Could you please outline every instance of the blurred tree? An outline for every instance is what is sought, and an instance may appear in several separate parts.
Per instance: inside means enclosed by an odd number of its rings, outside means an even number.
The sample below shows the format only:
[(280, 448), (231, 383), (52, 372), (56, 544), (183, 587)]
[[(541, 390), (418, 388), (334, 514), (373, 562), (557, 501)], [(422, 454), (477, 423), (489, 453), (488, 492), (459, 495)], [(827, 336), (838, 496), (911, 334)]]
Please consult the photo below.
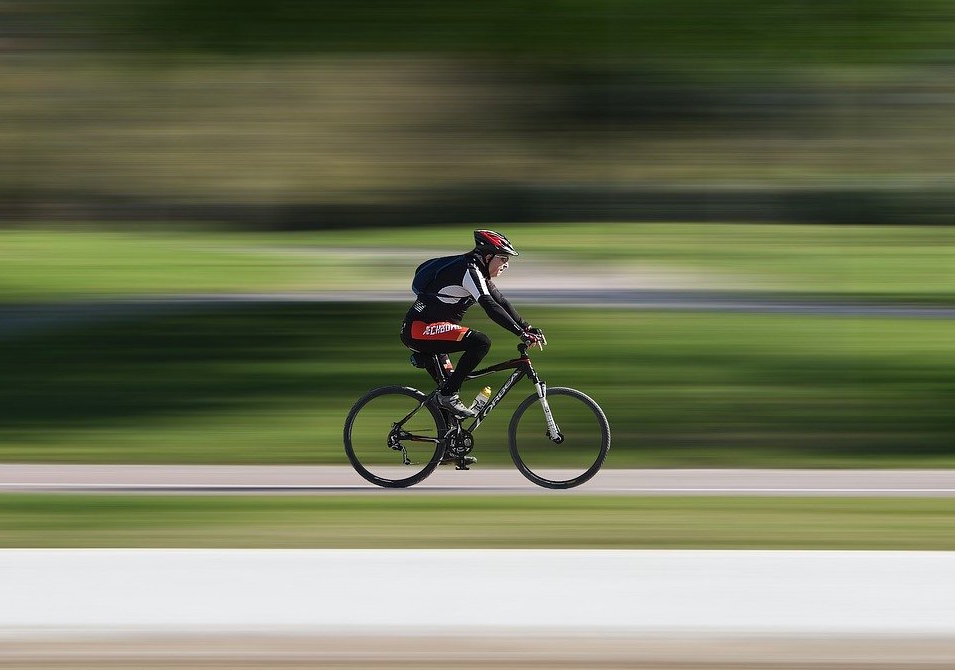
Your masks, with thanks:
[(955, 50), (955, 4), (947, 0), (582, 0), (483, 0), (478, 3), (428, 0), (86, 0), (90, 15), (112, 43), (135, 49), (229, 53), (266, 52), (449, 52), (540, 57), (608, 56), (699, 61), (703, 59), (768, 59), (781, 62), (830, 61), (836, 62), (951, 61)]

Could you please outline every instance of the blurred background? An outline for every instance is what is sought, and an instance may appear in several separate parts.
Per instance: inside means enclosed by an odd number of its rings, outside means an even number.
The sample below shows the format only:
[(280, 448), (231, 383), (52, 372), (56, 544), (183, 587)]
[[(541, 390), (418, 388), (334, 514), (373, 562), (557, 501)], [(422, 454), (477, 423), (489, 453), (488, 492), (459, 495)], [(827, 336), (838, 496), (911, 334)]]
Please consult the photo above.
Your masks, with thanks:
[[(427, 257), (468, 250), (473, 227), (500, 228), (523, 253), (499, 286), (552, 341), (539, 364), (548, 382), (580, 387), (602, 403), (615, 430), (611, 465), (951, 465), (953, 444), (955, 263), (952, 208), (955, 191), (955, 5), (945, 0), (603, 0), (443, 2), (257, 0), (1, 0), (0, 5), (0, 354), (7, 382), (0, 391), (0, 460), (341, 463), (340, 425), (353, 399), (372, 385), (428, 382), (396, 339), (413, 269)], [(478, 313), (468, 321), (495, 337), (494, 359), (512, 354), (510, 338)], [(488, 461), (504, 464), (504, 418), (486, 433)], [(873, 306), (874, 312), (842, 310), (849, 303)]]
[[(499, 229), (521, 252), (497, 284), (530, 322), (546, 331), (549, 344), (533, 361), (548, 385), (577, 387), (602, 405), (614, 436), (605, 468), (952, 468), (955, 453), (955, 2), (941, 0), (0, 0), (0, 479), (0, 547), (169, 547), (729, 549), (932, 550), (932, 561), (955, 548), (952, 497), (907, 498), (739, 497), (525, 495), (534, 485), (468, 497), (449, 485), (418, 496), (379, 496), (357, 476), (342, 496), (323, 469), (312, 483), (284, 490), (255, 483), (202, 496), (187, 488), (130, 487), (128, 470), (102, 464), (319, 464), (346, 467), (341, 427), (354, 401), (372, 387), (401, 383), (430, 390), (432, 382), (397, 339), (414, 269), (427, 258), (470, 250), (473, 228)], [(853, 637), (842, 657), (806, 642), (773, 648), (762, 634), (746, 667), (832, 667), (851, 656), (853, 667), (890, 665), (889, 640)], [(855, 601), (837, 586), (848, 568), (838, 567), (820, 589), (801, 564), (783, 556), (791, 580), (822, 608), (856, 601), (866, 612), (842, 611), (848, 621), (906, 609), (882, 598), (911, 582), (880, 577)], [(278, 603), (294, 592), (290, 608), (334, 606), (349, 571), (335, 570), (333, 596), (310, 600), (272, 580), (257, 587), (216, 564), (209, 580), (191, 578), (186, 623), (208, 584)], [(511, 467), (505, 435), (511, 414), (530, 386), (509, 395), (476, 435), (478, 468)], [(135, 585), (118, 561), (86, 580), (127, 621)], [(217, 665), (192, 629), (181, 650), (167, 637), (148, 651), (150, 665)], [(925, 608), (915, 607), (906, 625), (903, 668), (952, 655), (926, 644)], [(37, 667), (89, 667), (106, 637), (85, 645), (74, 663), (45, 627)], [(475, 659), (537, 666), (534, 655), (513, 653), (521, 632), (509, 631), (501, 654), (466, 629)], [(722, 641), (708, 634), (673, 653), (702, 650), (689, 666), (732, 665), (714, 645), (745, 652), (741, 636)], [(305, 656), (267, 628), (267, 644), (282, 653), (242, 658), (242, 667), (300, 667)], [(59, 483), (109, 479), (117, 488), (42, 493), (33, 464), (53, 464)], [(465, 323), (493, 337), (488, 363), (513, 356), (516, 341), (474, 308)], [(376, 668), (387, 662), (380, 637), (415, 630), (404, 620), (370, 640), (339, 635), (333, 643), (374, 651)], [(483, 558), (454, 557), (437, 577), (462, 583), (487, 567)], [(551, 592), (586, 585), (600, 565), (580, 556)], [(722, 601), (762, 603), (772, 588), (738, 592), (716, 577)], [(405, 603), (416, 578), (408, 558), (386, 600)], [(255, 647), (254, 628), (210, 644), (220, 654)], [(29, 573), (56, 589), (62, 571), (31, 555)], [(682, 568), (658, 558), (659, 570), (626, 569), (660, 595), (659, 573)], [(682, 589), (671, 601), (698, 623), (700, 600)], [(11, 569), (13, 593), (51, 610)], [(171, 564), (165, 558), (148, 590), (161, 595)], [(503, 374), (463, 387), (465, 402), (486, 383), (500, 389)], [(571, 660), (589, 652), (563, 627)], [(633, 608), (625, 583), (607, 608)], [(416, 633), (434, 664), (435, 630)], [(445, 589), (466, 616), (468, 590)], [(0, 659), (22, 625), (14, 612)], [(16, 463), (29, 493), (9, 489)], [(864, 575), (873, 558), (847, 558)], [(928, 603), (936, 592), (916, 567)], [(516, 581), (515, 603), (531, 595)], [(558, 641), (548, 628), (548, 661)], [(754, 571), (770, 587), (774, 572)], [(536, 587), (550, 579), (535, 567)]]
[(805, 0), (607, 0), (444, 2), (435, 1), (291, 0), (4, 0), (0, 5), (0, 127), (3, 133), (0, 212), (4, 219), (213, 220), (283, 228), (494, 221), (695, 220), (879, 223), (950, 223), (953, 187), (955, 6), (945, 0)]

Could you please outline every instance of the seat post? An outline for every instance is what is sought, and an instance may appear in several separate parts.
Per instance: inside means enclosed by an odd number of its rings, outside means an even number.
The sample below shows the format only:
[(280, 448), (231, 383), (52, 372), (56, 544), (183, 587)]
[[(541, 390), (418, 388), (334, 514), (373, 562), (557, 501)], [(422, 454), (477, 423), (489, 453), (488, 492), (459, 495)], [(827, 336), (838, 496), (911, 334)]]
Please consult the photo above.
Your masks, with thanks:
[(442, 354), (433, 354), (431, 358), (429, 371), (436, 382), (440, 386), (446, 381), (449, 375), (442, 365), (441, 358)]

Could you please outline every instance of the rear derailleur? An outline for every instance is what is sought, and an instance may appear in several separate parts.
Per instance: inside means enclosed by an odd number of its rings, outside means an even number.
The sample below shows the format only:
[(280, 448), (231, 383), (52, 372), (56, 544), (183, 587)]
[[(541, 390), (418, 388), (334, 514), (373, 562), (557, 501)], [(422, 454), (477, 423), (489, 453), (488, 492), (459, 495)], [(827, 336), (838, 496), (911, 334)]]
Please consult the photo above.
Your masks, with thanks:
[(392, 430), (389, 433), (387, 440), (389, 448), (396, 451), (401, 451), (402, 455), (403, 465), (413, 465), (404, 446), (400, 441), (412, 438), (411, 434), (404, 430), (397, 424), (393, 424)]

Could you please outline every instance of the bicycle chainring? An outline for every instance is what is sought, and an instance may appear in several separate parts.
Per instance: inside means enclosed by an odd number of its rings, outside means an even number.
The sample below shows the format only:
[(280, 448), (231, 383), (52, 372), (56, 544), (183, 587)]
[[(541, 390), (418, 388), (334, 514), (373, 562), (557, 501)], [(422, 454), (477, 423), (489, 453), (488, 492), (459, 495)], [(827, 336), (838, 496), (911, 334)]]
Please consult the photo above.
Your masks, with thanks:
[(474, 439), (472, 433), (465, 429), (461, 428), (451, 434), (447, 451), (455, 457), (461, 457), (470, 453), (474, 446)]

